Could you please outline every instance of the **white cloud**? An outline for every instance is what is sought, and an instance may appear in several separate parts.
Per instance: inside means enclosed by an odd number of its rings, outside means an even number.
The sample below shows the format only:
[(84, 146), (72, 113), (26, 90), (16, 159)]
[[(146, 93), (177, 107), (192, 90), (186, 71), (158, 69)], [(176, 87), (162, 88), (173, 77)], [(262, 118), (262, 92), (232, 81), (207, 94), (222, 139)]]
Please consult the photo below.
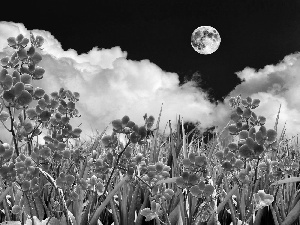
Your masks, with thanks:
[[(300, 53), (295, 53), (285, 57), (282, 61), (275, 65), (268, 65), (263, 68), (256, 71), (254, 68), (248, 68), (236, 73), (237, 75), (243, 82), (234, 89), (228, 96), (236, 96), (242, 94), (243, 99), (249, 96), (253, 98), (257, 98), (261, 100), (260, 106), (254, 110), (258, 115), (264, 115), (267, 119), (266, 128), (274, 128), (279, 108), (281, 103), (281, 108), (279, 117), (278, 132), (280, 134), (286, 121), (287, 136), (291, 137), (300, 133), (300, 78), (299, 74), (300, 70)], [(227, 100), (231, 97), (228, 97)]]
[[(216, 106), (207, 100), (207, 94), (196, 88), (192, 82), (180, 86), (178, 74), (164, 71), (158, 66), (148, 60), (135, 61), (127, 59), (127, 53), (117, 46), (110, 49), (100, 49), (96, 47), (84, 54), (78, 54), (74, 49), (64, 50), (59, 42), (50, 32), (41, 30), (33, 30), (33, 35), (42, 35), (45, 39), (42, 52), (43, 60), (40, 64), (46, 71), (43, 80), (35, 81), (34, 86), (42, 87), (48, 94), (62, 87), (69, 90), (79, 92), (81, 96), (77, 106), (82, 118), (74, 119), (73, 126), (77, 126), (81, 123), (84, 134), (91, 134), (92, 130), (98, 129), (100, 133), (113, 119), (120, 119), (127, 114), (136, 124), (143, 125), (143, 114), (153, 115), (157, 119), (162, 102), (163, 108), (160, 126), (162, 131), (170, 119), (174, 127), (176, 116), (181, 115), (185, 121), (200, 121), (203, 127), (216, 125), (221, 129), (229, 122), (229, 108), (226, 104), (220, 103)], [(300, 133), (300, 75), (300, 65), (299, 54), (292, 54), (276, 65), (269, 65), (257, 71), (251, 68), (246, 68), (236, 74), (243, 82), (231, 92), (229, 96), (236, 96), (240, 94), (244, 97), (250, 96), (261, 100), (261, 105), (254, 111), (259, 115), (264, 115), (267, 119), (267, 128), (273, 128), (280, 103), (282, 105), (279, 126), (280, 132), (285, 121), (287, 121), (287, 132), (291, 134)], [(9, 52), (7, 46), (7, 38), (22, 33), (25, 37), (29, 37), (29, 32), (23, 24), (10, 22), (0, 22), (0, 57)], [(1, 126), (0, 134), (7, 133)], [(7, 136), (4, 140), (10, 142)]]
[[(70, 49), (66, 51), (62, 49), (62, 47), (58, 40), (47, 31), (37, 30), (33, 30), (33, 35), (42, 35), (45, 39), (42, 52), (43, 60), (40, 64), (46, 71), (43, 79), (39, 81), (34, 81), (36, 86), (43, 88), (48, 93), (58, 91), (60, 87), (79, 92), (81, 96), (79, 101), (77, 107), (82, 117), (72, 124), (76, 126), (82, 122), (82, 128), (86, 134), (91, 133), (91, 126), (101, 132), (106, 126), (110, 122), (114, 119), (121, 119), (124, 115), (128, 115), (136, 124), (143, 125), (143, 114), (153, 115), (157, 119), (162, 102), (163, 108), (160, 128), (164, 129), (166, 123), (171, 119), (175, 125), (176, 115), (181, 115), (185, 121), (195, 121), (200, 120), (203, 126), (212, 126), (214, 119), (215, 105), (210, 103), (207, 99), (207, 95), (203, 92), (194, 87), (193, 83), (187, 83), (180, 87), (178, 74), (164, 71), (158, 66), (147, 60), (135, 61), (126, 59), (127, 53), (122, 51), (120, 47), (114, 47), (110, 49), (102, 49), (94, 48), (86, 54), (79, 55), (75, 50)], [(7, 45), (7, 38), (22, 33), (25, 37), (29, 37), (29, 31), (25, 28), (23, 24), (18, 24), (6, 22), (0, 22), (0, 29), (2, 32), (0, 36), (0, 46), (4, 49)]]

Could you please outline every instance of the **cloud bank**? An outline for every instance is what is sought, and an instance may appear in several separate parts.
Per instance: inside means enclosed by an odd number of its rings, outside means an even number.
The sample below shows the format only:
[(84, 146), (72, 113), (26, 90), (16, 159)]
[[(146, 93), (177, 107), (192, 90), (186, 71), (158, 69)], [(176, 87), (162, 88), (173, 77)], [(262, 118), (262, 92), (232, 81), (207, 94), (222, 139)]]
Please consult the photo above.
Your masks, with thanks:
[[(82, 117), (74, 120), (71, 124), (75, 127), (82, 123), (81, 127), (83, 131), (82, 138), (88, 140), (88, 135), (92, 135), (92, 130), (102, 132), (107, 125), (114, 119), (120, 119), (126, 114), (133, 121), (142, 126), (144, 114), (153, 115), (157, 120), (162, 103), (163, 107), (160, 128), (161, 132), (170, 119), (174, 126), (176, 116), (180, 115), (187, 121), (195, 122), (200, 121), (202, 128), (216, 125), (221, 129), (227, 124), (230, 112), (227, 102), (230, 97), (225, 98), (225, 103), (214, 104), (209, 101), (207, 93), (201, 90), (191, 81), (179, 86), (179, 76), (175, 73), (166, 71), (148, 60), (135, 61), (127, 59), (127, 53), (118, 46), (108, 49), (100, 49), (96, 47), (84, 54), (79, 54), (73, 49), (64, 50), (59, 41), (48, 31), (38, 30), (32, 30), (33, 35), (42, 35), (45, 40), (42, 52), (43, 60), (39, 65), (46, 70), (43, 80), (35, 81), (34, 86), (43, 88), (49, 94), (54, 91), (58, 91), (61, 87), (80, 93), (80, 100), (76, 105)], [(283, 127), (283, 122), (287, 121), (287, 133), (294, 134), (300, 131), (300, 78), (297, 74), (300, 70), (299, 54), (294, 54), (284, 58), (284, 60), (276, 65), (270, 65), (257, 71), (251, 68), (247, 68), (235, 74), (243, 81), (228, 95), (235, 96), (241, 94), (243, 98), (249, 96), (261, 99), (261, 106), (254, 111), (259, 115), (264, 115), (267, 119), (267, 127), (273, 128), (280, 103), (281, 111), (279, 129)], [(0, 55), (2, 57), (10, 52), (7, 46), (7, 38), (22, 33), (25, 37), (29, 37), (29, 32), (23, 24), (10, 22), (0, 22)], [(7, 132), (0, 126), (1, 135)], [(11, 142), (6, 136), (3, 141)]]
[[(300, 55), (298, 51), (285, 57), (282, 61), (275, 65), (268, 65), (261, 69), (257, 70), (248, 67), (241, 71), (235, 74), (241, 79), (242, 83), (235, 88), (229, 95), (234, 96), (241, 94), (244, 98), (248, 96), (252, 97), (252, 99), (257, 98), (261, 100), (260, 106), (254, 110), (257, 115), (262, 115), (267, 118), (266, 127), (269, 128), (274, 128), (275, 122), (281, 104), (279, 117), (278, 132), (280, 135), (285, 124), (287, 136), (290, 138), (300, 133)], [(230, 97), (228, 96), (225, 101), (228, 101)]]
[[(42, 52), (43, 59), (39, 66), (43, 67), (46, 71), (42, 80), (35, 81), (34, 85), (42, 88), (48, 93), (59, 90), (61, 87), (80, 93), (80, 100), (77, 104), (77, 108), (82, 116), (72, 125), (76, 126), (82, 123), (81, 127), (85, 135), (90, 135), (95, 128), (101, 132), (113, 119), (121, 119), (124, 115), (128, 115), (130, 119), (140, 125), (144, 124), (143, 117), (144, 114), (153, 115), (157, 120), (162, 103), (163, 105), (162, 114), (160, 126), (162, 131), (168, 121), (172, 119), (174, 126), (176, 116), (181, 115), (185, 121), (200, 121), (203, 127), (212, 126), (215, 116), (214, 116), (216, 105), (208, 101), (207, 94), (195, 87), (194, 82), (189, 82), (181, 86), (179, 84), (179, 76), (175, 73), (163, 71), (160, 67), (147, 60), (135, 61), (127, 59), (127, 52), (122, 51), (120, 47), (117, 46), (110, 49), (101, 49), (95, 47), (87, 53), (83, 54), (78, 54), (74, 49), (64, 50), (59, 42), (50, 32), (41, 30), (32, 30), (33, 35), (42, 35), (45, 39)], [(7, 38), (22, 33), (25, 37), (29, 37), (29, 32), (24, 25), (10, 22), (0, 22), (0, 53), (2, 49), (2, 55), (9, 52), (7, 45)]]

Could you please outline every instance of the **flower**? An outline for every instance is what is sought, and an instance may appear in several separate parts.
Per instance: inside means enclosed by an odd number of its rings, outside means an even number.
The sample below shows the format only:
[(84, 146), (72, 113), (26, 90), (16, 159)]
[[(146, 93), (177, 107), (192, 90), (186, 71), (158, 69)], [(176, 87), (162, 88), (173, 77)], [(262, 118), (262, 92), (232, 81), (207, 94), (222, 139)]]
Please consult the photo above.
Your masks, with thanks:
[(256, 209), (259, 209), (264, 207), (267, 206), (272, 205), (270, 204), (274, 201), (274, 197), (272, 195), (268, 194), (265, 193), (264, 190), (259, 190), (257, 194), (254, 195), (254, 198), (256, 202)]

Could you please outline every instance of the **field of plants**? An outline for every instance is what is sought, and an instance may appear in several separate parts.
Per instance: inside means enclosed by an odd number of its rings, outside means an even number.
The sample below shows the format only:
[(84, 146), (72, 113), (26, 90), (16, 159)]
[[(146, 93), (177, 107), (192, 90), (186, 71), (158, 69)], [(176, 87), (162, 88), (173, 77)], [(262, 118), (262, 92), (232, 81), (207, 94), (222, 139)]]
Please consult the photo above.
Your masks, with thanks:
[[(165, 128), (170, 135), (159, 133), (161, 111), (157, 117), (144, 115), (145, 124), (135, 124), (127, 114), (110, 122), (114, 132), (108, 134), (106, 130), (94, 135), (90, 142), (81, 142), (80, 137), (82, 131), (79, 127), (73, 128), (69, 122), (80, 115), (76, 107), (81, 94), (63, 89), (47, 94), (43, 89), (33, 86), (34, 80), (43, 79), (45, 70), (37, 65), (42, 59), (40, 52), (45, 38), (31, 34), (29, 40), (21, 34), (7, 39), (9, 45), (14, 53), (1, 59), (0, 83), (0, 123), (11, 135), (11, 143), (5, 143), (0, 139), (0, 224), (83, 225), (87, 224), (120, 225), (180, 225), (255, 224), (300, 225), (300, 189), (299, 164), (300, 152), (298, 138), (287, 139), (284, 131), (276, 131), (280, 112), (279, 108), (276, 124), (271, 129), (265, 126), (267, 118), (262, 115), (256, 115), (255, 108), (259, 107), (260, 100), (242, 96), (232, 97), (229, 102), (232, 112), (227, 125), (221, 132), (213, 131), (208, 140), (197, 127), (186, 133), (181, 117), (175, 123), (177, 128), (172, 130), (171, 120)], [(45, 134), (43, 144), (39, 143), (38, 135)], [(121, 136), (125, 138), (125, 142), (120, 140)]]

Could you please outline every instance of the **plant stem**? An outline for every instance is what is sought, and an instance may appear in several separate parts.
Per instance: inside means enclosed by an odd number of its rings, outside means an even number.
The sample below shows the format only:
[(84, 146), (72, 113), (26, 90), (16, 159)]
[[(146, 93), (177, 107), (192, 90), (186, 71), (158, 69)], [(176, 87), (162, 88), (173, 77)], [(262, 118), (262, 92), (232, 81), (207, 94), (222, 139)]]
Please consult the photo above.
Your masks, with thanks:
[(17, 155), (18, 156), (19, 156), (18, 143), (17, 145), (16, 135), (14, 131), (13, 122), (14, 124), (14, 118), (11, 111), (10, 107), (8, 106), (7, 108), (9, 112), (11, 120), (11, 127), (10, 132), (12, 133), (15, 147), (15, 151)]
[(115, 187), (106, 198), (103, 203), (99, 206), (91, 219), (89, 224), (92, 225), (96, 225), (97, 223), (97, 221), (101, 213), (109, 202), (110, 202), (111, 199), (123, 184), (127, 181), (129, 177), (127, 176), (125, 176)]

